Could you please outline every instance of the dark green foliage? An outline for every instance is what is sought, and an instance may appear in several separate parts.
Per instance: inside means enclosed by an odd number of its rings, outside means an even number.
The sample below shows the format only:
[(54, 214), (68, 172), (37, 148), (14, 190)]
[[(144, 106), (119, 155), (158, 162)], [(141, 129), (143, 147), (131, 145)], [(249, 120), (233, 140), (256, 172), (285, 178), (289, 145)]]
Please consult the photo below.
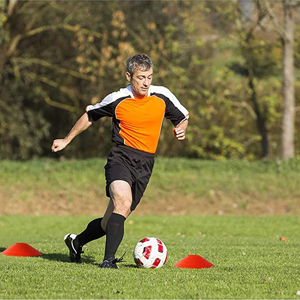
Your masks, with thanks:
[[(242, 32), (243, 17), (239, 10), (238, 2), (196, 1), (135, 1), (61, 2), (1, 1), (0, 6), (0, 159), (26, 159), (34, 157), (51, 155), (50, 148), (53, 139), (65, 136), (89, 103), (97, 103), (109, 93), (127, 85), (124, 75), (124, 61), (135, 52), (146, 53), (153, 59), (155, 74), (153, 84), (167, 86), (190, 111), (191, 117), (186, 141), (178, 144), (172, 136), (172, 126), (167, 120), (164, 124), (158, 154), (166, 156), (182, 155), (188, 157), (211, 159), (244, 158), (253, 159), (261, 157), (261, 133), (256, 126), (257, 114), (251, 103), (251, 90), (246, 79), (250, 69), (255, 79), (258, 105), (269, 133), (270, 157), (277, 157), (280, 152), (281, 78), (281, 51), (279, 41), (258, 26), (252, 39), (246, 39)], [(61, 155), (71, 158), (105, 156), (110, 148), (111, 121), (103, 119), (75, 140)], [(298, 35), (295, 29), (295, 61), (298, 65)], [(296, 150), (299, 142), (296, 138)]]

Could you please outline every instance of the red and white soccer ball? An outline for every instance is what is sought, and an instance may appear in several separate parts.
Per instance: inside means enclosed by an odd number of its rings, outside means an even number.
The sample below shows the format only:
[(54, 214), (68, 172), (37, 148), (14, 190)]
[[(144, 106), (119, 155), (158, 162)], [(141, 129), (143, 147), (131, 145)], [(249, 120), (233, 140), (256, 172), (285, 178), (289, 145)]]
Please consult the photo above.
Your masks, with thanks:
[(168, 255), (167, 249), (164, 243), (160, 240), (156, 238), (152, 237), (146, 237), (138, 242), (136, 245), (133, 253), (135, 262), (137, 266), (144, 268), (160, 268), (166, 263)]

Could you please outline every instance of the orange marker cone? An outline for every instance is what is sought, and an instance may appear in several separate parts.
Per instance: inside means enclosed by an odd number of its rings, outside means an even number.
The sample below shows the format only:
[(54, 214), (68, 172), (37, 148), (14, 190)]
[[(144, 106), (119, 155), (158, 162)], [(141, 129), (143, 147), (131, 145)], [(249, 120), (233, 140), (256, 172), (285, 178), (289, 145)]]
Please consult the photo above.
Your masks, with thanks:
[(30, 256), (39, 256), (43, 254), (41, 253), (26, 243), (16, 243), (1, 253), (2, 254), (8, 256), (17, 256), (21, 257), (21, 256), (25, 257)]
[(188, 255), (188, 256), (176, 263), (174, 266), (181, 268), (191, 268), (198, 269), (214, 267), (214, 265), (205, 259), (198, 255)]

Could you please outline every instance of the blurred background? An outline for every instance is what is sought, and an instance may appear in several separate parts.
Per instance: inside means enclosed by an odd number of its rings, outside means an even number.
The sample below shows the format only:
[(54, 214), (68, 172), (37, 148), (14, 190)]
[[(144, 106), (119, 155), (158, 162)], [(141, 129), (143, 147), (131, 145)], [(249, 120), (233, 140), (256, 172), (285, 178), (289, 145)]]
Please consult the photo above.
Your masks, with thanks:
[[(64, 137), (76, 121), (84, 112), (87, 105), (97, 103), (108, 94), (126, 86), (124, 61), (134, 53), (146, 53), (154, 62), (154, 85), (163, 85), (169, 88), (190, 112), (190, 118), (187, 140), (183, 143), (173, 143), (172, 124), (165, 120), (157, 155), (217, 160), (230, 159), (283, 159), (299, 156), (300, 142), (299, 134), (300, 90), (300, 45), (299, 2), (295, 1), (109, 1), (43, 1), (19, 1), (9, 0), (0, 2), (0, 159), (25, 160), (40, 157), (54, 157), (50, 150), (53, 139)], [(55, 157), (88, 158), (106, 155), (111, 147), (111, 120), (103, 118), (73, 141), (71, 146)]]

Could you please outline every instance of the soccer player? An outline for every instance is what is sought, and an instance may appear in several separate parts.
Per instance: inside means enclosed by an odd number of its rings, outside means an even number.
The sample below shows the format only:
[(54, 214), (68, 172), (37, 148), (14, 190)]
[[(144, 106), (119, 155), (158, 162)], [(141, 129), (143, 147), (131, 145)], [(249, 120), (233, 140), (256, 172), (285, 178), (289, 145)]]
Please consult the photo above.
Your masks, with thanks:
[(65, 243), (69, 249), (71, 262), (81, 262), (82, 246), (91, 241), (106, 236), (105, 252), (104, 259), (100, 264), (100, 268), (111, 268), (118, 269), (117, 263), (122, 260), (114, 257), (123, 238), (125, 220), (138, 205), (145, 190), (151, 175), (154, 163), (154, 158), (164, 117), (170, 120), (174, 126), (173, 135), (180, 141), (184, 140), (188, 122), (189, 113), (180, 103), (176, 97), (165, 87), (151, 85), (153, 76), (153, 63), (145, 54), (136, 54), (126, 60), (126, 79), (131, 83), (126, 87), (108, 95), (99, 103), (87, 106), (86, 111), (79, 119), (65, 138), (53, 140), (52, 151), (57, 152), (65, 148), (75, 137), (102, 117), (111, 117), (113, 121), (112, 141), (116, 144), (110, 151), (105, 168), (106, 186), (106, 193), (110, 200), (103, 217), (91, 221), (80, 235), (70, 234), (65, 235)]

